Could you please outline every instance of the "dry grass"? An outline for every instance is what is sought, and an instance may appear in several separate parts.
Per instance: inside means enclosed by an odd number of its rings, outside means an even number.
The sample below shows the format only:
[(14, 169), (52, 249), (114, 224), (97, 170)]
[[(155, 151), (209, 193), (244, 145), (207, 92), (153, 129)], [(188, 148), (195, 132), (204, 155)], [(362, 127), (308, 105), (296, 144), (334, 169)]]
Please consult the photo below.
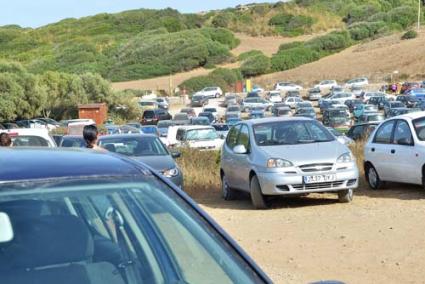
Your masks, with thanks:
[(359, 180), (359, 189), (363, 189), (367, 188), (367, 183), (365, 177), (364, 169), (363, 165), (364, 157), (364, 146), (366, 142), (367, 141), (358, 141), (354, 144), (349, 146), (353, 154), (356, 158), (357, 166), (358, 166), (360, 179)]
[(215, 195), (215, 197), (220, 190), (220, 176), (219, 171), (220, 157), (220, 153), (216, 151), (201, 151), (190, 149), (181, 149), (182, 156), (177, 161), (183, 172), (184, 176), (184, 187), (186, 192), (193, 198), (202, 198)]

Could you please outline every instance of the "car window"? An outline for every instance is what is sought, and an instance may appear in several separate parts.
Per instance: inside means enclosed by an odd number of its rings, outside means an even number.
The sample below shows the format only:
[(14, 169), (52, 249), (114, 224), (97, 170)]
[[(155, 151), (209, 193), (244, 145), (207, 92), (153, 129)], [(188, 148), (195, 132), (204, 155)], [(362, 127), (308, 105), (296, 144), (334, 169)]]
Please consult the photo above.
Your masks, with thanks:
[(232, 127), (229, 132), (226, 140), (226, 144), (231, 148), (235, 147), (237, 145), (237, 141), (239, 133), (240, 125), (238, 125), (233, 127)]
[(178, 129), (176, 135), (176, 140), (181, 141), (185, 140), (184, 139), (185, 131), (184, 129)]
[(13, 146), (18, 147), (49, 147), (49, 142), (45, 139), (41, 137), (37, 136), (19, 136), (17, 137), (12, 137)]
[(396, 121), (392, 120), (387, 122), (380, 126), (375, 135), (373, 143), (385, 144), (390, 144), (391, 142), (391, 138), (395, 122)]
[(99, 145), (109, 151), (128, 156), (157, 156), (168, 155), (169, 153), (159, 139), (160, 138), (146, 136), (148, 137), (122, 137), (104, 138), (99, 140)]
[(418, 138), (421, 141), (425, 141), (425, 117), (421, 117), (423, 118), (419, 118), (413, 121), (414, 128)]
[(247, 126), (243, 124), (239, 132), (238, 138), (237, 145), (244, 145), (247, 150), (249, 150), (250, 146), (249, 131)]
[(395, 144), (400, 144), (399, 141), (403, 139), (403, 143), (401, 144), (413, 144), (413, 140), (409, 125), (408, 124), (406, 121), (402, 120), (398, 120), (394, 133), (394, 137), (393, 142)]

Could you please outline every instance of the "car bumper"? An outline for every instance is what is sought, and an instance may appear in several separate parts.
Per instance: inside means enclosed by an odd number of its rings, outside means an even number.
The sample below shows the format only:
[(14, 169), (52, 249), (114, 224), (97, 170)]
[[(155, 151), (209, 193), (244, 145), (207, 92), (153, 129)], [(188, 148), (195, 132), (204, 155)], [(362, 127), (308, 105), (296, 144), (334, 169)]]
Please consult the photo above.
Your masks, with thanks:
[[(320, 173), (288, 174), (274, 172), (262, 173), (258, 174), (258, 176), (263, 195), (291, 195), (311, 193), (336, 192), (349, 189), (354, 189), (358, 187), (359, 175), (357, 168), (347, 169), (347, 170), (324, 172)], [(336, 174), (336, 181), (308, 184), (303, 183), (303, 176), (312, 175), (321, 175), (324, 174)]]

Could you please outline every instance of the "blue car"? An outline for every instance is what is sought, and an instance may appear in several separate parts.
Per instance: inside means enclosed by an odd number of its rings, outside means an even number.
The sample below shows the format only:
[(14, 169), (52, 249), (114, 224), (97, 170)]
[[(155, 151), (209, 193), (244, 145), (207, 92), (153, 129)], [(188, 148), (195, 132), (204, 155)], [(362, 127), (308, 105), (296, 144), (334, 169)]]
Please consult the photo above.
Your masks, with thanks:
[(118, 155), (78, 149), (71, 150), (13, 149), (0, 149), (0, 212), (1, 284), (24, 283), (61, 283), (65, 279), (67, 283), (137, 284), (148, 283), (271, 283), (271, 281), (244, 251), (194, 202), (182, 191), (159, 173), (139, 162)]
[(415, 88), (417, 89), (412, 89), (407, 92), (406, 94), (409, 95), (416, 97), (419, 101), (425, 101), (425, 88)]

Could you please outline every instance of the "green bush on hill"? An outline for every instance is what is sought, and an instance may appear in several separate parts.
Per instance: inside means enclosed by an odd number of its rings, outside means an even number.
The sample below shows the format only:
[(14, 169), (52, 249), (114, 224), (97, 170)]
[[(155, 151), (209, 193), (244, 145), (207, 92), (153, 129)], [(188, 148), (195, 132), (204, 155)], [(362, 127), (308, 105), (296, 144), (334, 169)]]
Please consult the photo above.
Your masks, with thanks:
[(403, 34), (401, 38), (404, 40), (416, 38), (418, 34), (417, 32), (413, 30), (411, 30), (407, 31), (407, 32)]
[(369, 38), (373, 38), (387, 31), (387, 28), (385, 23), (381, 21), (379, 22), (361, 22), (354, 24), (353, 25), (349, 27), (349, 32), (352, 39), (357, 41)]
[(264, 53), (262, 51), (258, 50), (253, 50), (249, 51), (242, 53), (238, 56), (238, 60), (241, 61), (245, 60), (251, 57), (253, 57), (259, 55), (264, 55)]
[(185, 89), (190, 95), (201, 90), (206, 87), (216, 86), (220, 87), (224, 91), (230, 91), (236, 82), (242, 79), (242, 75), (239, 69), (227, 69), (219, 68), (209, 74), (205, 76), (200, 76), (194, 77), (185, 81), (179, 85), (179, 89)]
[(299, 66), (303, 64), (309, 63), (317, 60), (321, 57), (319, 52), (314, 50), (311, 48), (304, 46), (300, 47), (297, 47), (290, 49), (285, 50), (274, 55), (271, 60), (271, 69), (276, 72), (288, 70)]
[(270, 70), (271, 64), (271, 59), (266, 56), (262, 54), (254, 56), (248, 58), (244, 61), (243, 62), (241, 66), (241, 71), (244, 77), (249, 77), (261, 75), (266, 73)]
[(285, 13), (281, 13), (276, 15), (269, 20), (269, 25), (274, 26), (278, 33), (286, 35), (293, 36), (302, 34), (308, 30), (314, 24), (314, 20), (312, 17), (300, 15), (294, 15)]

